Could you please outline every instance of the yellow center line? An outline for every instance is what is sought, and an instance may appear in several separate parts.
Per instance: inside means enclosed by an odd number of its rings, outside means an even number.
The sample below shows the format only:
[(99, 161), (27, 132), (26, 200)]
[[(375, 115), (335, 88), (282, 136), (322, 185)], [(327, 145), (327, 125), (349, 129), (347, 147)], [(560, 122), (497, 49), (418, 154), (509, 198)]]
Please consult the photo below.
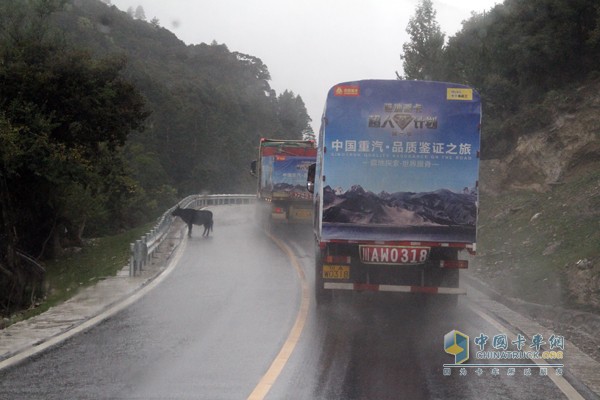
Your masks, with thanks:
[(287, 338), (280, 351), (265, 374), (263, 376), (252, 392), (248, 397), (249, 400), (255, 400), (264, 399), (284, 368), (297, 344), (305, 324), (307, 317), (309, 308), (310, 300), (308, 287), (303, 270), (294, 254), (286, 244), (269, 233), (266, 233), (289, 258), (300, 279), (301, 285), (301, 305), (295, 322)]

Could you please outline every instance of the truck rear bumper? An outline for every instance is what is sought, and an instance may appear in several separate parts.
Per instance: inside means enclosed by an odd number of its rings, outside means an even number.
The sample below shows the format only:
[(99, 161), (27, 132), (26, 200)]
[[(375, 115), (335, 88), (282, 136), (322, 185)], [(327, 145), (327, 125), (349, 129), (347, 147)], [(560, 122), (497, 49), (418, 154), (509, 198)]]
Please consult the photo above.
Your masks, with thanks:
[(277, 221), (286, 221), (287, 219), (287, 213), (285, 212), (272, 212), (271, 215), (272, 220)]
[(386, 292), (424, 293), (435, 294), (467, 295), (466, 289), (461, 288), (443, 287), (410, 286), (402, 285), (367, 284), (357, 283), (350, 283), (324, 282), (324, 289), (340, 290), (361, 291)]

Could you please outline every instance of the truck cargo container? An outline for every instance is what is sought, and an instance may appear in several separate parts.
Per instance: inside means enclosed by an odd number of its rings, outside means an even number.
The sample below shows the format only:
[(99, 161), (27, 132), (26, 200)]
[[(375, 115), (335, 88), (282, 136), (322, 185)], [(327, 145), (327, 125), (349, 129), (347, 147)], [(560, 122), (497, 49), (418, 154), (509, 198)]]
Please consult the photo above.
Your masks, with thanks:
[(313, 193), (315, 248), (315, 294), (318, 302), (329, 300), (335, 290), (406, 292), (443, 295), (453, 304), (465, 291), (459, 287), (459, 270), (468, 267), (469, 254), (475, 254), (478, 205), (478, 183), (481, 113), (480, 96), (474, 89), (460, 84), (437, 82), (394, 80), (363, 80), (336, 84), (328, 93), (318, 141), (316, 162), (309, 170), (307, 187)]

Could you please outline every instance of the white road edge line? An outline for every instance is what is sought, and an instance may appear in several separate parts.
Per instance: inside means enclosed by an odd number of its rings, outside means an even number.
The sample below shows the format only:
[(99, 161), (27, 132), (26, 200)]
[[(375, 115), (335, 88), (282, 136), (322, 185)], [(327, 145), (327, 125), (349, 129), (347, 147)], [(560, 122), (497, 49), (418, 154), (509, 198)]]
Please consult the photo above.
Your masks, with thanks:
[(297, 344), (304, 327), (307, 318), (310, 302), (309, 291), (304, 272), (296, 257), (287, 245), (267, 232), (267, 234), (270, 238), (289, 258), (300, 279), (301, 287), (301, 304), (294, 324), (284, 344), (268, 369), (247, 399), (250, 400), (260, 400), (264, 399), (284, 368)]
[[(585, 400), (575, 388), (562, 376), (557, 375), (553, 373), (549, 373), (548, 376), (553, 382), (565, 395), (570, 400)], [(515, 340), (516, 336), (513, 332), (490, 316), (477, 306), (471, 304), (467, 304), (468, 309), (469, 308), (483, 319), (496, 328), (501, 332), (508, 332), (511, 340)], [(547, 365), (546, 360), (537, 360), (533, 359), (532, 361), (539, 366), (543, 367)]]

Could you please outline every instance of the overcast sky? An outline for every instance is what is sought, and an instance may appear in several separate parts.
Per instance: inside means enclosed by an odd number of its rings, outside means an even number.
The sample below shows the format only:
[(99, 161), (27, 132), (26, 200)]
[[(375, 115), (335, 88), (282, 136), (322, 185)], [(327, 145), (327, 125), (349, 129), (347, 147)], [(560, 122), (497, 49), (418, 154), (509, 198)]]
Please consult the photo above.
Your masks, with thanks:
[[(364, 79), (395, 79), (395, 71), (402, 73), (400, 55), (403, 43), (409, 40), (406, 29), (409, 20), (414, 14), (419, 0), (170, 0), (112, 0), (112, 4), (125, 11), (130, 7), (142, 6), (148, 21), (156, 17), (162, 25), (187, 44), (212, 43), (226, 44), (230, 51), (236, 51), (260, 58), (270, 71), (272, 88), (279, 94), (288, 89), (301, 96), (313, 121), (311, 126), (317, 134), (327, 92), (335, 83)], [(469, 18), (472, 11), (480, 12), (488, 10), (502, 0), (433, 0), (438, 22), (448, 38), (461, 29), (461, 22)]]

